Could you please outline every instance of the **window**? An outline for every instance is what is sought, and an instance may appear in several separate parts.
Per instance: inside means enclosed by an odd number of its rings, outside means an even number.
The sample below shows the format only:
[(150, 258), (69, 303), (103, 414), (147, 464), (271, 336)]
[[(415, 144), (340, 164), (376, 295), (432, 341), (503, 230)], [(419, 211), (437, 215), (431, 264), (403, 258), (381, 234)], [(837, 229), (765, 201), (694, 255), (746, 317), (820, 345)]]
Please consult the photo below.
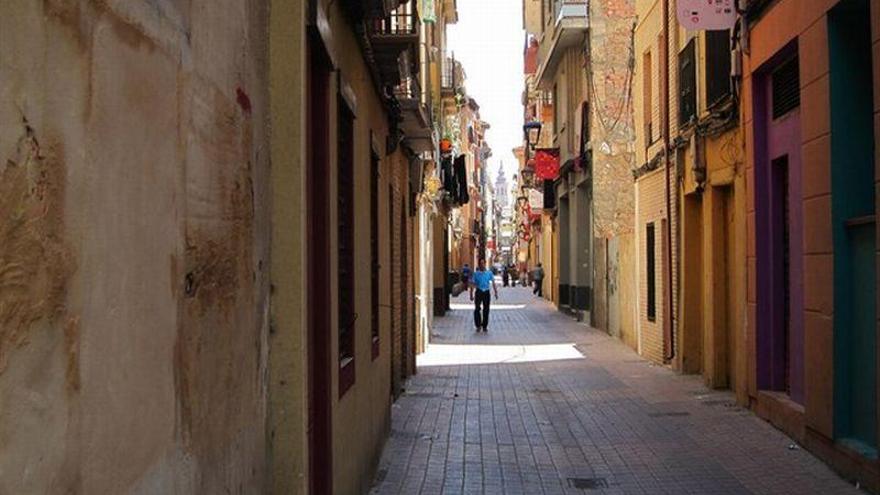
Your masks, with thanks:
[(696, 118), (696, 77), (695, 54), (695, 39), (691, 39), (684, 49), (680, 52), (679, 57), (679, 125), (686, 125)]
[(656, 321), (656, 263), (655, 240), (655, 223), (648, 223), (646, 229), (646, 259), (647, 281), (647, 319), (652, 322)]
[(371, 227), (370, 236), (371, 258), (371, 310), (372, 359), (378, 358), (380, 347), (379, 286), (380, 265), (379, 258), (379, 227), (378, 182), (380, 159), (375, 153), (371, 153), (370, 194), (370, 221)]
[(553, 110), (553, 132), (557, 135), (559, 131), (558, 118), (558, 108), (559, 107), (555, 106), (558, 101), (557, 85), (554, 85), (552, 91), (551, 95), (551, 99), (554, 105)]
[(339, 380), (339, 391), (340, 397), (354, 382), (354, 334), (356, 317), (354, 295), (354, 235), (353, 142), (354, 115), (341, 94), (338, 98), (337, 170), (337, 218), (338, 240), (337, 252), (338, 256), (338, 353), (340, 371)]
[(772, 105), (773, 119), (778, 119), (794, 109), (799, 107), (800, 100), (799, 62), (797, 57), (794, 57), (789, 60), (781, 64), (779, 68), (774, 71), (772, 75)]
[(706, 66), (705, 70), (706, 98), (707, 108), (723, 100), (731, 94), (731, 81), (730, 77), (731, 69), (730, 36), (730, 31), (707, 31), (705, 35), (706, 45)]
[(654, 143), (653, 130), (653, 72), (652, 55), (650, 51), (643, 53), (643, 114), (645, 142), (646, 146)]
[(590, 110), (589, 103), (585, 101), (582, 103), (581, 112), (581, 124), (580, 147), (579, 152), (582, 158), (586, 154), (590, 139)]

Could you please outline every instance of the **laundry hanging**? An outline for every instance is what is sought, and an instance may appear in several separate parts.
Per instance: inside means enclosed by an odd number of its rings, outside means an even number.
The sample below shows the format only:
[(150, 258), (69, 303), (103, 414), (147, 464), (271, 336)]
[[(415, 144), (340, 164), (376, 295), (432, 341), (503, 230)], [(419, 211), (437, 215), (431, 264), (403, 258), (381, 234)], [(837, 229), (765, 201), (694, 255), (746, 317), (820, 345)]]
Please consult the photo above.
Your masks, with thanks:
[(457, 185), (455, 174), (453, 170), (453, 160), (451, 155), (446, 155), (441, 158), (441, 177), (444, 189), (454, 198), (456, 197)]
[(456, 203), (460, 205), (468, 203), (470, 198), (469, 198), (467, 178), (467, 173), (465, 155), (461, 154), (455, 160), (455, 174), (457, 181), (457, 186)]

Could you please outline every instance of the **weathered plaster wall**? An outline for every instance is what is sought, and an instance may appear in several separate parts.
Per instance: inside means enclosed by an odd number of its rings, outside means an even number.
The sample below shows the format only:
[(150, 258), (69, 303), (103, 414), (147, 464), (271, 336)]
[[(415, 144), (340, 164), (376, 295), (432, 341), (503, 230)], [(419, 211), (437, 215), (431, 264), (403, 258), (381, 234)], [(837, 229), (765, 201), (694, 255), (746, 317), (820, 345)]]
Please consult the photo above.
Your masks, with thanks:
[(0, 25), (0, 187), (0, 279), (0, 493), (140, 493), (261, 491), (264, 487), (268, 287), (263, 265), (269, 254), (265, 221), (268, 155), (261, 147), (266, 133), (265, 26), (268, 11), (261, 3), (242, 0), (152, 2), (43, 1), (5, 0)]

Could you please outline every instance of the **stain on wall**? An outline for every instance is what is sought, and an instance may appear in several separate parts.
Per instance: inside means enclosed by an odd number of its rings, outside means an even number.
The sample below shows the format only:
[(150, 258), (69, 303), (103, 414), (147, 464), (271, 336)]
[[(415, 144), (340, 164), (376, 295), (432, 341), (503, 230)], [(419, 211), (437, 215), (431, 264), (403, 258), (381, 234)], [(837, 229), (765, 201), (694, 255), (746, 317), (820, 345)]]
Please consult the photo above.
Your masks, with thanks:
[(6, 158), (0, 174), (0, 374), (6, 368), (8, 356), (16, 347), (26, 344), (29, 332), (37, 321), (44, 320), (54, 323), (63, 317), (65, 293), (69, 276), (74, 265), (70, 251), (63, 238), (63, 216), (64, 172), (57, 143), (41, 145), (35, 131), (23, 117), (21, 126), (22, 135), (18, 141), (14, 154)]

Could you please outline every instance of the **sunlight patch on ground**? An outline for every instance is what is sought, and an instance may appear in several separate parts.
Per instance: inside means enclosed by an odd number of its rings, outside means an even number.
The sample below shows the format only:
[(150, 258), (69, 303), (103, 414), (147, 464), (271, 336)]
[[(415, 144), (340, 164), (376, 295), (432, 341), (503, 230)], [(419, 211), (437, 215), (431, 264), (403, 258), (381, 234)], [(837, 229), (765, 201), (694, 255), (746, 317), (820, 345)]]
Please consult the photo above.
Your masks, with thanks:
[[(527, 306), (524, 304), (500, 304), (492, 303), (490, 307), (490, 311), (504, 310), (508, 310), (523, 309)], [(450, 303), (450, 310), (474, 310), (474, 304), (472, 303), (467, 304), (463, 303)]]
[(576, 348), (574, 343), (559, 344), (527, 345), (470, 345), (432, 344), (428, 346), (427, 352), (417, 358), (419, 367), (441, 366), (485, 364), (518, 363), (580, 359), (585, 358)]

